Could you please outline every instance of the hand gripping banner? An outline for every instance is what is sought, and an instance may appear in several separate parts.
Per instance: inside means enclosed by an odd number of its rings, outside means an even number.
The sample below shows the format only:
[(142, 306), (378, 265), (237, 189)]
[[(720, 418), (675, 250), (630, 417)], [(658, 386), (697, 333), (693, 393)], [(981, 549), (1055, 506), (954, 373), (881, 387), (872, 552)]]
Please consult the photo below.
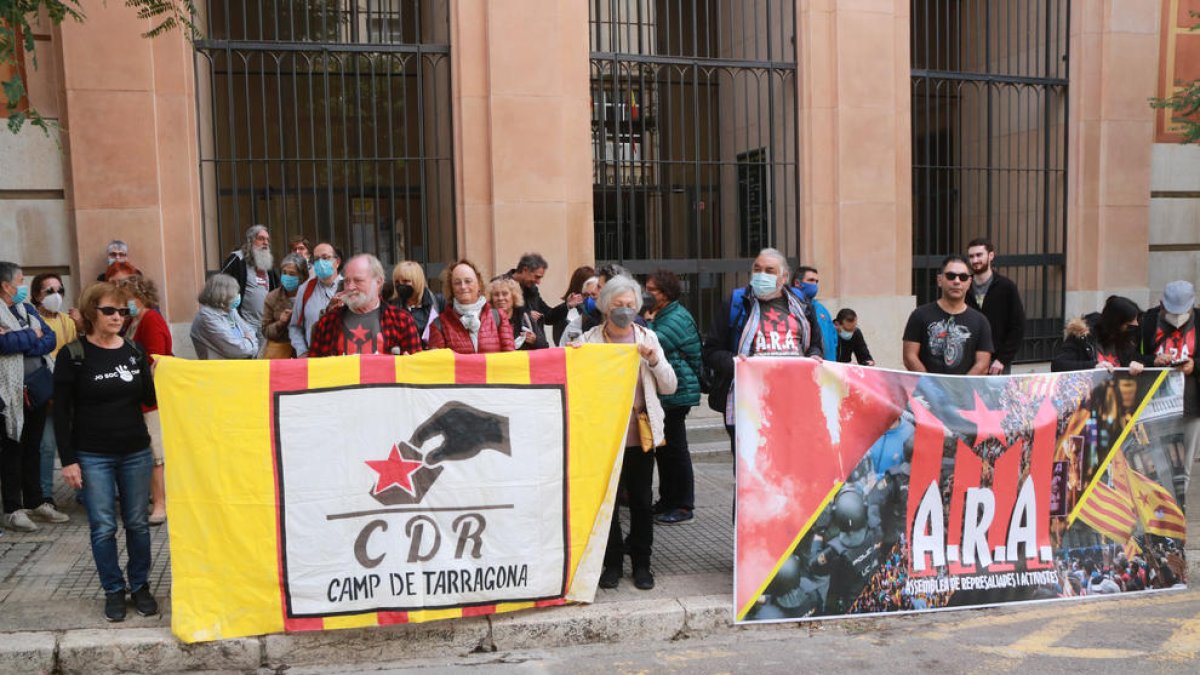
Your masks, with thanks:
[(172, 569), (172, 629), (182, 641), (191, 642), (286, 631), (319, 630), (447, 619), (593, 600), (605, 546), (639, 359), (631, 346), (597, 346), (463, 357), (444, 350), (409, 356), (370, 356), (264, 361), (196, 361), (162, 358), (155, 369), (166, 456)]
[(920, 375), (799, 359), (754, 358), (738, 361), (736, 375), (737, 490), (735, 611), (738, 622), (759, 622), (964, 607), (1178, 587), (1185, 583), (1184, 547), (1186, 530), (1183, 507), (1189, 454), (1197, 430), (1182, 421), (1184, 378), (1177, 372), (1150, 370), (1135, 377), (1121, 370), (990, 377)]

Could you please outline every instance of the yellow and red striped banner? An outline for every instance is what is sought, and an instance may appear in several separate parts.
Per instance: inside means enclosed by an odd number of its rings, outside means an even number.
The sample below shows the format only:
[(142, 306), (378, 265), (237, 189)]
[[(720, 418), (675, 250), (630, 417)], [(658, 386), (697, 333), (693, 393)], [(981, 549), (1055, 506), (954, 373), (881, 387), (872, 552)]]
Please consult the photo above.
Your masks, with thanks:
[[(466, 356), (443, 350), (402, 357), (378, 356), (262, 361), (194, 361), (160, 358), (155, 373), (164, 437), (172, 565), (172, 630), (182, 641), (191, 642), (277, 632), (358, 627), (483, 615), (593, 599), (606, 539), (638, 366), (638, 354), (631, 346), (593, 345), (578, 348)], [(322, 565), (343, 565), (338, 574), (327, 574)], [(428, 431), (440, 421), (440, 436)]]

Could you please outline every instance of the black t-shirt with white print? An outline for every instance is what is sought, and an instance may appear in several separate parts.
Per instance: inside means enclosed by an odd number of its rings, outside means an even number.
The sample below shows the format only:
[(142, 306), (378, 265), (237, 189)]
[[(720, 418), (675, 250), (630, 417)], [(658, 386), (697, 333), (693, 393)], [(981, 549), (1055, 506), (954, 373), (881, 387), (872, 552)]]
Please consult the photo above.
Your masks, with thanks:
[(141, 406), (156, 404), (150, 372), (146, 362), (127, 342), (114, 350), (93, 345), (86, 337), (81, 339), (84, 349), (84, 358), (77, 368), (67, 348), (60, 349), (55, 366), (55, 429), (63, 466), (76, 463), (76, 452), (116, 455), (127, 454), (148, 448), (150, 441)]
[(903, 341), (920, 343), (919, 358), (926, 370), (932, 373), (964, 375), (974, 366), (976, 353), (980, 351), (995, 353), (989, 323), (982, 313), (967, 306), (962, 313), (952, 315), (943, 310), (936, 301), (916, 308), (910, 316), (903, 335)]

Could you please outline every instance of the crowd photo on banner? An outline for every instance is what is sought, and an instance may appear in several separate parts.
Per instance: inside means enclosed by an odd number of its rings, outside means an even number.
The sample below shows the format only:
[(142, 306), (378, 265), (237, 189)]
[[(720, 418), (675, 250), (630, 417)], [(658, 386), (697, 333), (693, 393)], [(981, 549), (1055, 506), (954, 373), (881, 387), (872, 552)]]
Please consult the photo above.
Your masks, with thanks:
[[(19, 261), (0, 261), (0, 482), (3, 531), (30, 532), (86, 517), (107, 621), (155, 615), (163, 588), (151, 588), (151, 529), (166, 523), (171, 496), (155, 382), (156, 360), (175, 355), (168, 321), (190, 321), (190, 343), (198, 360), (295, 360), (348, 355), (408, 357), (426, 351), (469, 355), (566, 349), (595, 344), (630, 344), (639, 358), (631, 408), (621, 412), (616, 491), (627, 516), (614, 506), (597, 575), (599, 588), (653, 589), (655, 528), (685, 527), (696, 518), (729, 518), (729, 512), (699, 514), (686, 423), (692, 409), (704, 403), (722, 418), (736, 459), (738, 548), (737, 615), (742, 620), (776, 620), (1136, 591), (1185, 584), (1183, 497), (1200, 438), (1200, 375), (1195, 368), (1197, 309), (1192, 281), (1171, 281), (1149, 309), (1114, 294), (1093, 312), (1067, 321), (1049, 373), (1035, 376), (955, 378), (1012, 375), (1027, 325), (1020, 287), (995, 269), (997, 250), (989, 239), (973, 239), (961, 254), (946, 257), (937, 272), (938, 299), (914, 308), (901, 334), (891, 336), (907, 373), (879, 369), (864, 334), (873, 317), (848, 307), (827, 308), (820, 298), (821, 272), (811, 260), (801, 266), (774, 248), (761, 249), (750, 265), (748, 285), (731, 290), (706, 327), (687, 309), (685, 281), (665, 268), (638, 278), (620, 265), (601, 261), (572, 270), (562, 296), (544, 298), (539, 287), (554, 262), (528, 251), (499, 275), (466, 258), (451, 261), (432, 279), (423, 263), (405, 259), (387, 270), (375, 255), (297, 236), (279, 246), (268, 227), (254, 224), (203, 283), (194, 317), (163, 316), (156, 282), (137, 267), (136, 250), (116, 239), (102, 251), (107, 270), (71, 302), (61, 276), (49, 272), (27, 279)], [(996, 585), (1009, 572), (1028, 582), (969, 589), (966, 550), (946, 542), (962, 535), (963, 500), (989, 490), (997, 514), (1022, 502), (1028, 484), (1046, 529), (1001, 552), (1000, 524), (973, 534), (971, 555), (995, 558), (986, 576)], [(752, 453), (787, 452), (806, 456), (796, 475), (818, 474), (826, 452), (848, 459), (846, 475), (836, 475), (784, 522), (760, 510), (774, 478), (742, 474)], [(829, 426), (816, 368), (839, 379), (843, 406), (860, 394), (877, 402), (860, 434), (846, 433), (821, 450), (808, 432)], [(760, 398), (748, 378), (773, 391), (791, 388), (797, 407), (781, 413), (804, 430), (793, 442), (749, 447), (747, 441), (781, 432), (747, 427), (751, 407), (767, 415), (778, 402)], [(55, 502), (56, 476), (72, 490), (81, 510)], [(1156, 418), (1155, 400), (1182, 412)], [(795, 387), (770, 386), (767, 377), (786, 377)]]

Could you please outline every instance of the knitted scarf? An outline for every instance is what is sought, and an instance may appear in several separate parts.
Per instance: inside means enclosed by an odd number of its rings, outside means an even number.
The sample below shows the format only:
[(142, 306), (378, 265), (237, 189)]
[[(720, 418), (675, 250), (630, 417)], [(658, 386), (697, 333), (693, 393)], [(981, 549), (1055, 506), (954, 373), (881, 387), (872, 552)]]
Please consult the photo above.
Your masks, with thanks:
[(460, 319), (461, 324), (468, 330), (473, 346), (478, 350), (478, 336), (481, 323), (480, 314), (483, 307), (486, 302), (486, 298), (481, 295), (474, 303), (464, 305), (454, 299), (453, 306)]

